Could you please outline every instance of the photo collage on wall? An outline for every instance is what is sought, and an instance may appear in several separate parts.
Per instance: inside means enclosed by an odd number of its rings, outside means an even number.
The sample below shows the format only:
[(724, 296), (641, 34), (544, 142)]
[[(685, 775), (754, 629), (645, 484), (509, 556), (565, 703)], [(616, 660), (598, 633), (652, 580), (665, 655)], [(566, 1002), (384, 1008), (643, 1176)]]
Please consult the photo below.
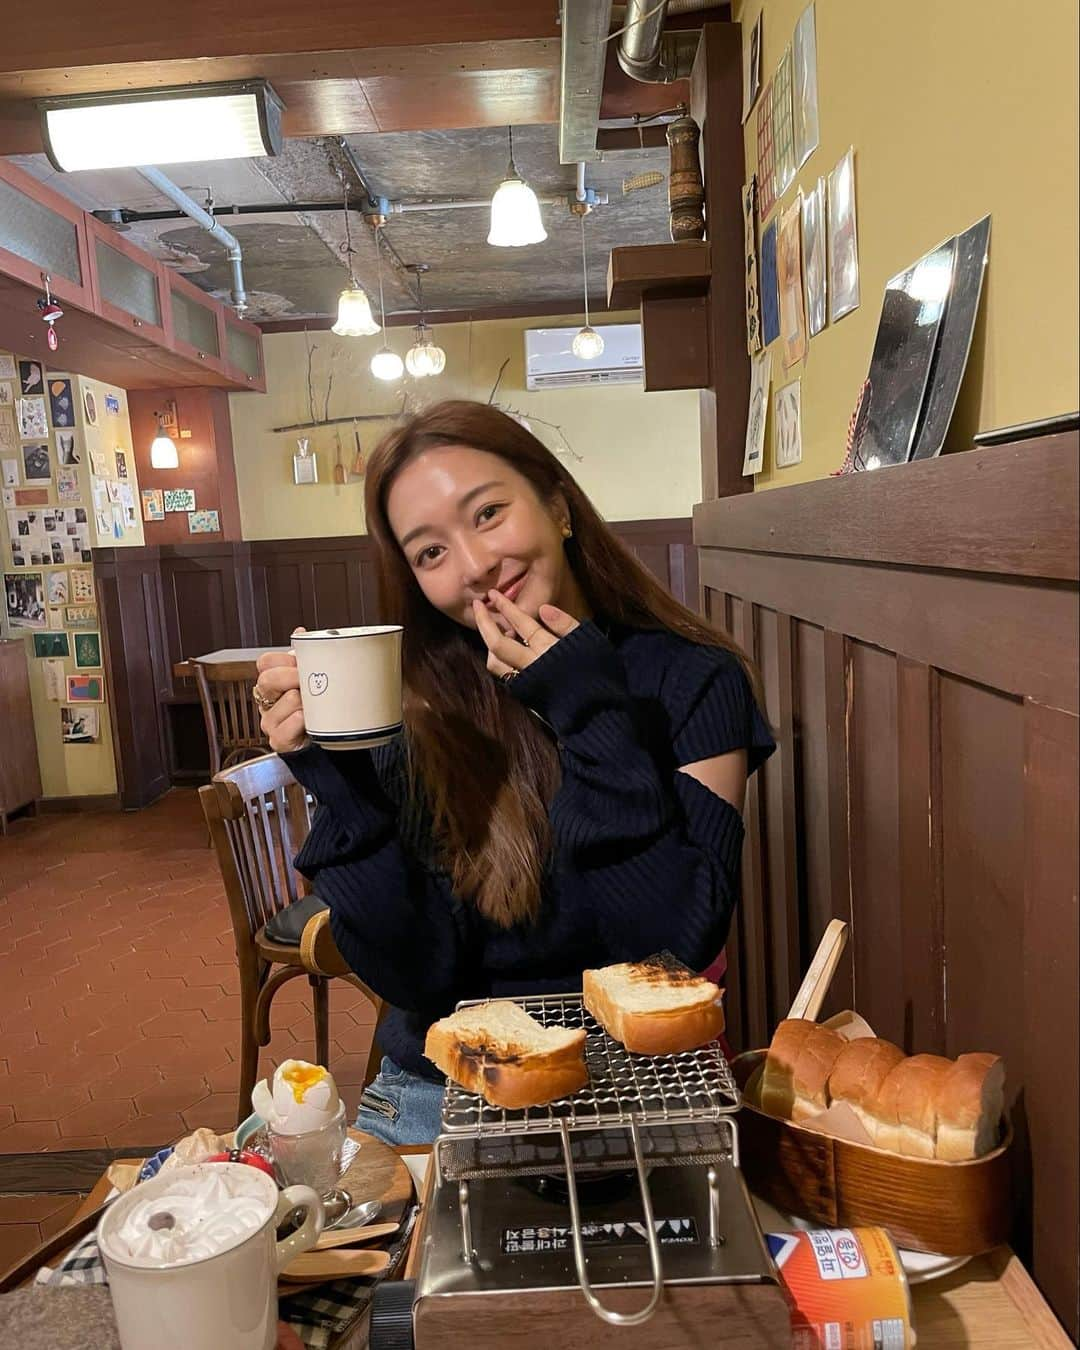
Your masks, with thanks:
[[(743, 190), (747, 348), (753, 359), (762, 349), (771, 372), (767, 381), (752, 360), (750, 408), (770, 404), (768, 388), (774, 376), (795, 374), (771, 401), (773, 467), (783, 467), (801, 460), (800, 405), (797, 368), (810, 359), (811, 339), (859, 306), (859, 275), (855, 201), (854, 148), (848, 150), (832, 168), (800, 181), (801, 173), (819, 147), (818, 66), (815, 3), (804, 7), (772, 70), (763, 70), (762, 11), (743, 15), (743, 119), (748, 125), (748, 160), (756, 148), (756, 163)], [(748, 427), (744, 473), (755, 473), (764, 467), (765, 455), (754, 451), (757, 434)], [(771, 371), (772, 344), (780, 340), (778, 370)], [(784, 442), (781, 446), (777, 410), (784, 408)]]
[[(55, 729), (61, 745), (89, 745), (101, 741), (100, 707), (106, 702), (103, 641), (99, 622), (92, 550), (97, 543), (87, 428), (96, 427), (91, 444), (100, 446), (102, 434), (120, 439), (114, 418), (101, 415), (101, 395), (75, 375), (51, 373), (39, 361), (0, 351), (0, 476), (4, 505), (0, 518), (0, 547), (3, 553), (4, 609), (0, 611), (6, 636), (28, 638), (27, 655), (47, 700), (60, 706)], [(111, 413), (124, 413), (123, 444), (113, 451), (115, 477), (126, 479), (131, 466), (126, 417), (126, 399), (120, 389), (104, 396)], [(139, 524), (131, 487), (131, 512), (122, 518)], [(117, 503), (124, 512), (126, 499), (117, 493)], [(110, 539), (116, 539), (110, 514)]]

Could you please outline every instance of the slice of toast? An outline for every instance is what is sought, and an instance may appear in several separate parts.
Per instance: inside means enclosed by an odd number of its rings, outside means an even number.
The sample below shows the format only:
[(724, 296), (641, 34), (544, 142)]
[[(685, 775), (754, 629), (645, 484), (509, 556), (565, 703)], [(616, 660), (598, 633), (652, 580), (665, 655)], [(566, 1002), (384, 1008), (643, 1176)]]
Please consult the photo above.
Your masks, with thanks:
[(478, 1093), (490, 1104), (510, 1110), (542, 1105), (580, 1090), (588, 1082), (584, 1056), (585, 1030), (543, 1026), (514, 1002), (502, 999), (462, 1009), (430, 1026), (423, 1053), (449, 1078), (467, 1090)]
[(665, 952), (636, 963), (626, 963), (583, 972), (583, 1001), (587, 1009), (611, 1037), (635, 1053), (655, 1055), (681, 1053), (710, 1043), (725, 1027), (720, 988)]

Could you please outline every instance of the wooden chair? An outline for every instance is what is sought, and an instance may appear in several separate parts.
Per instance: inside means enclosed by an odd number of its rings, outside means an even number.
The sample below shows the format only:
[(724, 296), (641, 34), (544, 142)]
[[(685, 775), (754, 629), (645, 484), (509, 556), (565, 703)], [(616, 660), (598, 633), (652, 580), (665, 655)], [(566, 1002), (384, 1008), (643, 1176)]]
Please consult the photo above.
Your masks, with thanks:
[[(268, 939), (264, 928), (275, 915), (309, 891), (291, 864), (311, 825), (307, 795), (277, 755), (268, 755), (217, 773), (213, 782), (198, 792), (224, 881), (233, 927), (241, 984), (241, 1057), (238, 1104), (238, 1122), (250, 1114), (250, 1099), (257, 1073), (259, 1048), (270, 1043), (270, 1008), (276, 992), (289, 980), (305, 975), (311, 984), (317, 1061), (329, 1067), (329, 980), (337, 977), (355, 985), (373, 1005), (377, 1021), (384, 1007), (381, 999), (350, 971), (334, 945), (325, 910), (309, 922), (297, 946)], [(365, 1074), (365, 1086), (376, 1074), (380, 1058), (373, 1043)]]
[(258, 675), (255, 661), (207, 661), (191, 660), (191, 664), (204, 717), (210, 754), (211, 776), (244, 760), (267, 754), (269, 747), (260, 727), (261, 715), (252, 698), (252, 690)]

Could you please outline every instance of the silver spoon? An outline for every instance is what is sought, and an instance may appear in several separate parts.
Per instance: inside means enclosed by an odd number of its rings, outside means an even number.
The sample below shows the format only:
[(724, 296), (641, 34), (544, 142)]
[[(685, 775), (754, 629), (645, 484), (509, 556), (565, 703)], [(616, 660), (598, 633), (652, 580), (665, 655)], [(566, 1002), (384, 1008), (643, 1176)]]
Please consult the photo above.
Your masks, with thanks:
[(377, 1216), (381, 1209), (381, 1203), (375, 1200), (358, 1204), (348, 1209), (337, 1218), (324, 1226), (324, 1231), (336, 1229), (344, 1229), (363, 1226), (369, 1223)]

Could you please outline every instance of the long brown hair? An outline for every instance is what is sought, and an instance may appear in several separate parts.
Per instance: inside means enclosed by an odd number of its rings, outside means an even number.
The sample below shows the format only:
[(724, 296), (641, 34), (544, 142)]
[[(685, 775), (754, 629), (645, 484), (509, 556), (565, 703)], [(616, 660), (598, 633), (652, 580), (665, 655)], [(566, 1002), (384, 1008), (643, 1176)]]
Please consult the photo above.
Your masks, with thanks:
[(450, 875), (456, 893), (496, 924), (507, 927), (537, 915), (550, 844), (548, 807), (561, 778), (557, 750), (547, 732), (486, 670), (486, 650), (471, 631), (447, 617), (426, 599), (388, 521), (387, 496), (398, 473), (422, 450), (461, 444), (500, 457), (531, 483), (541, 501), (549, 506), (561, 496), (567, 505), (573, 533), (565, 545), (571, 569), (595, 617), (639, 629), (666, 629), (696, 643), (728, 649), (744, 664), (756, 696), (761, 686), (755, 669), (730, 638), (675, 600), (621, 543), (559, 460), (520, 422), (491, 406), (468, 401), (441, 401), (388, 432), (368, 460), (365, 495), (367, 527), (378, 551), (384, 620), (403, 624), (404, 714), (411, 800), (431, 815), (437, 859)]

